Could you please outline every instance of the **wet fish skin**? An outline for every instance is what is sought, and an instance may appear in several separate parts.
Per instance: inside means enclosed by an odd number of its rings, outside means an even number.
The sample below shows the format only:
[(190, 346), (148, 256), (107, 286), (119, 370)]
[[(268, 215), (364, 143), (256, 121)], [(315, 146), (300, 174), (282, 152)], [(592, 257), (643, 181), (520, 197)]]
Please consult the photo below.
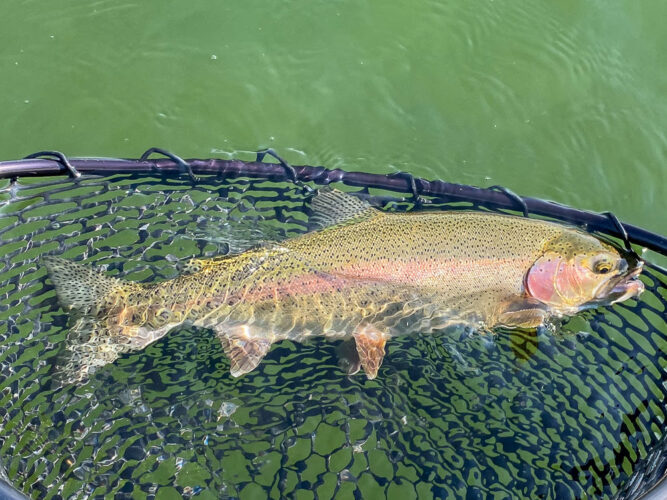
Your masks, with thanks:
[[(355, 339), (361, 364), (369, 377), (374, 377), (382, 361), (385, 343), (394, 336), (414, 331), (431, 331), (456, 322), (471, 323), (487, 330), (498, 326), (532, 328), (541, 325), (549, 315), (570, 315), (586, 307), (638, 295), (642, 288), (637, 269), (629, 270), (627, 262), (615, 248), (584, 232), (560, 224), (491, 213), (456, 212), (383, 213), (356, 198), (334, 190), (324, 190), (313, 199), (313, 221), (320, 229), (280, 243), (264, 245), (234, 256), (194, 260), (187, 266), (188, 274), (161, 283), (142, 285), (107, 277), (78, 264), (51, 257), (44, 259), (62, 304), (80, 316), (94, 319), (92, 340), (69, 345), (71, 351), (81, 351), (82, 343), (90, 354), (77, 364), (66, 369), (87, 378), (90, 366), (101, 366), (116, 354), (144, 347), (183, 322), (214, 329), (231, 361), (231, 371), (236, 377), (255, 368), (272, 344), (285, 338), (301, 342), (313, 336)], [(104, 344), (102, 361), (94, 355)], [(596, 272), (602, 262), (605, 273)]]

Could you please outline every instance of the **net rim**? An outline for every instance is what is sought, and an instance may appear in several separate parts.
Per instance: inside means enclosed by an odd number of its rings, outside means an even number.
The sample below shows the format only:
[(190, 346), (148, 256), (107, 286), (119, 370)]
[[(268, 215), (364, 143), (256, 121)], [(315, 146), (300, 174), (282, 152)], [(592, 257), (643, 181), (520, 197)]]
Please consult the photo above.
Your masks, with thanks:
[[(184, 159), (158, 148), (150, 148), (139, 159), (95, 157), (68, 157), (58, 151), (42, 151), (20, 160), (0, 161), (0, 178), (16, 180), (21, 177), (47, 177), (68, 174), (76, 180), (83, 174), (109, 175), (127, 173), (159, 175), (189, 174), (194, 183), (196, 174), (207, 175), (216, 174), (224, 178), (247, 177), (292, 181), (299, 183), (308, 182), (324, 185), (335, 182), (355, 187), (374, 188), (412, 194), (418, 202), (420, 195), (445, 198), (451, 201), (472, 201), (489, 207), (511, 209), (553, 218), (585, 227), (590, 232), (601, 232), (667, 256), (667, 237), (631, 224), (618, 222), (613, 215), (577, 209), (552, 201), (517, 195), (505, 188), (497, 186), (486, 188), (415, 177), (408, 173), (377, 174), (307, 165), (291, 166), (271, 150), (259, 151), (255, 161), (231, 160), (217, 158), (201, 159)], [(267, 154), (279, 160), (279, 164), (262, 161)], [(148, 159), (149, 155), (157, 152), (168, 158)]]

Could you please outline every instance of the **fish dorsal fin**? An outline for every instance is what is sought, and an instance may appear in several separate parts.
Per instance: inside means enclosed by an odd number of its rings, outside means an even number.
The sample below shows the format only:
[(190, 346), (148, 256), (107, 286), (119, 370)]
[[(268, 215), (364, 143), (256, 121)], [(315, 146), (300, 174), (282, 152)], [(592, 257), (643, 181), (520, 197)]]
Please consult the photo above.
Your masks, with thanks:
[(363, 220), (381, 213), (373, 207), (367, 202), (344, 192), (331, 188), (327, 186), (320, 189), (312, 200), (311, 205), (312, 215), (309, 221), (313, 229), (322, 229), (331, 226)]

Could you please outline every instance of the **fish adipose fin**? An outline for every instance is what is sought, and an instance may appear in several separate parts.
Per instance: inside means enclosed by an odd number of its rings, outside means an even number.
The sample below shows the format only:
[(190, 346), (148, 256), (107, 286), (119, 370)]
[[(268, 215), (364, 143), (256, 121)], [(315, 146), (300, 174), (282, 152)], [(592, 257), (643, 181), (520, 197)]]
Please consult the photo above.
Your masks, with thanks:
[(195, 274), (214, 267), (218, 266), (226, 261), (229, 261), (238, 254), (226, 254), (208, 258), (194, 258), (178, 261), (175, 266), (180, 275), (188, 275)]
[(230, 372), (233, 377), (238, 377), (247, 373), (255, 369), (264, 357), (270, 350), (272, 342), (270, 338), (266, 337), (266, 332), (255, 327), (245, 324), (227, 328), (220, 326), (215, 328), (217, 335), (230, 362)]
[(383, 359), (385, 352), (384, 348), (389, 336), (371, 325), (366, 325), (358, 327), (353, 335), (355, 342), (359, 359), (368, 379), (375, 379)]
[(42, 260), (48, 271), (49, 277), (54, 284), (60, 304), (67, 311), (74, 311), (84, 314), (94, 314), (102, 299), (128, 283), (117, 278), (107, 276), (89, 266), (83, 265), (61, 258), (46, 255)]
[(367, 202), (344, 192), (328, 187), (322, 187), (313, 198), (311, 202), (311, 206), (312, 214), (309, 221), (310, 225), (313, 229), (323, 229), (332, 226), (359, 221), (382, 213), (374, 208)]
[(176, 264), (176, 268), (180, 275), (188, 275), (195, 274), (202, 271), (204, 267), (204, 261), (201, 259), (194, 258), (184, 261), (180, 261)]

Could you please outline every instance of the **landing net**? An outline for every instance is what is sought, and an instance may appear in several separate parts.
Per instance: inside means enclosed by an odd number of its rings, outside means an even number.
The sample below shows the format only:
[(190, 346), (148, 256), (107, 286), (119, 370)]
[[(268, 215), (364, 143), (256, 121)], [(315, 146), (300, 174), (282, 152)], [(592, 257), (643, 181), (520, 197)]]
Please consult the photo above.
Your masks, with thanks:
[[(131, 353), (100, 370), (85, 386), (51, 389), (50, 370), (67, 333), (67, 314), (60, 308), (39, 256), (51, 254), (97, 266), (116, 276), (146, 283), (175, 277), (179, 260), (238, 252), (261, 241), (285, 239), (306, 232), (310, 188), (279, 178), (200, 176), (195, 183), (186, 176), (129, 174), (5, 180), (0, 193), (0, 463), (14, 487), (35, 498), (53, 498), (154, 495), (158, 498), (290, 497), (423, 498), (583, 498), (636, 498), (661, 479), (667, 469), (665, 434), (667, 362), (667, 273), (650, 264), (641, 278), (647, 289), (639, 300), (586, 312), (566, 322), (559, 334), (539, 330), (535, 335), (501, 330), (494, 338), (463, 330), (434, 336), (408, 336), (391, 340), (379, 378), (347, 377), (337, 365), (336, 343), (317, 340), (307, 345), (279, 342), (255, 371), (237, 380), (228, 376), (229, 365), (215, 336), (206, 329), (178, 328), (143, 351)], [(491, 210), (487, 205), (421, 194), (425, 205), (395, 192), (372, 189), (359, 193), (384, 210)]]

